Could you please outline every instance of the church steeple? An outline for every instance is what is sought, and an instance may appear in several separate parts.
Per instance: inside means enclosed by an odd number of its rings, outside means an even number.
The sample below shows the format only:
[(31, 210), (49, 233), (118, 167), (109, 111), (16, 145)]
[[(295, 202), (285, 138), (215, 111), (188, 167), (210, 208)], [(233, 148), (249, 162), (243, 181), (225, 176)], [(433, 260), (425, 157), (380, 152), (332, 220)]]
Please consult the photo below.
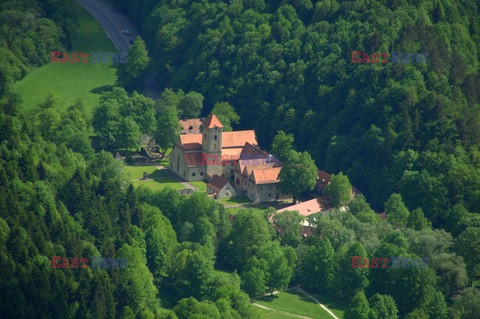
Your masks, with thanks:
[(202, 140), (202, 144), (203, 152), (210, 153), (221, 153), (222, 147), (222, 140), (223, 126), (215, 114), (213, 114), (204, 121), (203, 125), (202, 134), (203, 132)]

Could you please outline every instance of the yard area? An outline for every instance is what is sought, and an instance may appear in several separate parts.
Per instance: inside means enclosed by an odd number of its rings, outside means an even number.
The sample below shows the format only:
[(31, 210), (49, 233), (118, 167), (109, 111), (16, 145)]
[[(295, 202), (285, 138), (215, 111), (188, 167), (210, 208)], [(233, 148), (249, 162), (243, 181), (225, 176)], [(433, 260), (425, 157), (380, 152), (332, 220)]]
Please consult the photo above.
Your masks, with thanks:
[[(153, 190), (160, 190), (167, 187), (170, 187), (176, 190), (184, 188), (184, 186), (168, 175), (166, 171), (157, 169), (155, 166), (149, 165), (151, 166), (124, 166), (124, 175), (126, 179), (130, 180), (135, 187), (143, 185)], [(141, 180), (145, 171), (148, 174), (150, 179), (148, 180)]]
[[(290, 291), (281, 292), (272, 296), (267, 296), (257, 300), (256, 303), (272, 309), (270, 310), (263, 309), (264, 311), (261, 317), (262, 319), (269, 318), (294, 318), (294, 316), (289, 316), (288, 313), (305, 316), (312, 318), (325, 319), (332, 319), (333, 317), (311, 299), (301, 293), (294, 290), (288, 290)], [(285, 313), (275, 313), (275, 311), (280, 311)], [(338, 317), (343, 319), (343, 315)]]
[(251, 203), (251, 200), (248, 198), (244, 196), (239, 196), (241, 197), (236, 197), (219, 199), (219, 201), (226, 205), (231, 205), (240, 204)]
[[(116, 78), (115, 69), (111, 63), (91, 63), (91, 56), (88, 63), (49, 63), (33, 70), (33, 71), (24, 78), (13, 85), (15, 91), (20, 94), (23, 101), (23, 106), (30, 109), (36, 106), (39, 102), (43, 101), (49, 92), (54, 92), (56, 97), (58, 97), (58, 108), (65, 109), (71, 105), (79, 98), (86, 102), (87, 110), (92, 110), (97, 106), (99, 99), (101, 93), (109, 89), (115, 84)], [(78, 40), (73, 49), (68, 51), (68, 53), (79, 52), (87, 52), (90, 56), (92, 51), (112, 52), (114, 53), (118, 52), (116, 48), (108, 38), (103, 30), (94, 18), (87, 12), (81, 8), (78, 33)], [(61, 48), (51, 48), (57, 50), (61, 50)]]
[(207, 192), (207, 184), (205, 182), (201, 181), (191, 181), (193, 182), (188, 182), (195, 187), (197, 187), (199, 192)]

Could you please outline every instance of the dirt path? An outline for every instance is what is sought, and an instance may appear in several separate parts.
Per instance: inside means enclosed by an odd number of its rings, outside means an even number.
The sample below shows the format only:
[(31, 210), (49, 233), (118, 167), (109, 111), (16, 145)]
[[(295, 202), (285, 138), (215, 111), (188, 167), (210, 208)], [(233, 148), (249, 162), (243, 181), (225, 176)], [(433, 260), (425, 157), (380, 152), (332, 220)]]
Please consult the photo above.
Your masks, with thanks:
[(322, 304), (315, 298), (301, 288), (302, 287), (297, 286), (292, 288), (294, 289), (308, 297), (314, 301), (326, 311), (332, 316), (336, 319), (339, 319), (334, 313), (330, 311), (327, 307)]
[(287, 315), (298, 318), (307, 319), (314, 319), (314, 318), (306, 316), (296, 314), (284, 311), (271, 308), (257, 303), (252, 303), (252, 305), (253, 305), (260, 308), (274, 312), (275, 312)]

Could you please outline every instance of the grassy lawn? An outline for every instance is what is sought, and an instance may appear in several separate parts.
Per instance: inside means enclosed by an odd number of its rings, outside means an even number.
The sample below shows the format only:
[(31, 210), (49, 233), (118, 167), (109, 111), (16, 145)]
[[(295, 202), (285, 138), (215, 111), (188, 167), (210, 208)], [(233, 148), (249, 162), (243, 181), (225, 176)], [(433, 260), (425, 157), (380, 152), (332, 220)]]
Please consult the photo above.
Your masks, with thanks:
[[(281, 292), (275, 295), (271, 296), (264, 297), (256, 301), (258, 303), (274, 309), (276, 309), (288, 312), (321, 319), (330, 319), (334, 318), (331, 315), (305, 295), (295, 291), (290, 291), (286, 292)], [(278, 318), (277, 315), (273, 317)]]
[(168, 168), (169, 166), (169, 158), (167, 157), (168, 158), (164, 158), (158, 161), (158, 164)]
[(147, 172), (147, 174), (151, 174), (156, 170), (156, 166), (125, 166), (123, 170), (123, 171), (125, 178), (129, 179), (130, 180), (142, 178), (144, 172)]
[(177, 190), (185, 187), (180, 183), (171, 178), (164, 170), (159, 170), (152, 166), (126, 166), (124, 169), (124, 175), (129, 179), (137, 179), (143, 177), (143, 172), (146, 171), (153, 180), (135, 180), (131, 183), (136, 187), (143, 185), (154, 190), (160, 190), (169, 187)]
[(263, 309), (259, 308), (257, 308), (258, 310), (263, 312), (263, 315), (260, 311), (259, 313), (261, 314), (260, 317), (262, 319), (287, 319), (298, 318), (293, 316), (292, 316), (281, 313), (276, 312)]
[[(102, 91), (109, 89), (116, 81), (115, 69), (108, 63), (82, 63), (49, 63), (41, 67), (34, 70), (23, 79), (14, 84), (15, 91), (21, 95), (23, 102), (25, 108), (30, 109), (35, 106), (46, 97), (49, 92), (53, 92), (58, 98), (59, 108), (65, 109), (72, 104), (76, 99), (80, 98), (85, 101), (89, 110), (93, 109), (98, 103), (99, 97)], [(78, 52), (87, 52), (90, 56), (89, 61), (91, 61), (91, 51), (114, 52), (118, 52), (116, 48), (108, 38), (103, 30), (93, 17), (86, 11), (82, 8), (79, 22), (78, 37), (77, 45), (67, 53)]]
[(342, 318), (344, 317), (344, 314), (345, 310), (348, 306), (348, 304), (341, 302), (330, 296), (316, 293), (311, 293), (313, 292), (308, 291), (311, 295), (324, 305), (334, 313), (337, 317)]
[(224, 270), (215, 269), (214, 271), (215, 275), (217, 275), (222, 278), (226, 279), (230, 279), (232, 273), (229, 272)]
[(192, 185), (198, 188), (199, 192), (207, 192), (207, 184), (205, 182), (201, 181), (191, 181), (193, 182), (188, 182)]
[(236, 197), (219, 199), (219, 201), (225, 204), (230, 205), (237, 204), (250, 203), (251, 201), (250, 199), (244, 196), (240, 196), (242, 197)]

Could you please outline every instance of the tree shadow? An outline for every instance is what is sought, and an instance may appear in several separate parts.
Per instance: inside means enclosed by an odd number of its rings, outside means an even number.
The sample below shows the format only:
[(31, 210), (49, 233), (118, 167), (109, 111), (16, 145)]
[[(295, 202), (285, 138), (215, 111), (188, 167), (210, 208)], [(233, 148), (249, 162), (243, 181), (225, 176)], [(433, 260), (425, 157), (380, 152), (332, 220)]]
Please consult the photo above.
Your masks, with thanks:
[(102, 85), (104, 86), (96, 87), (89, 91), (92, 93), (97, 94), (101, 94), (105, 92), (111, 91), (113, 89), (113, 85)]
[(270, 302), (274, 300), (280, 298), (276, 295), (266, 295), (268, 296), (263, 296), (260, 298), (257, 299), (265, 302)]

